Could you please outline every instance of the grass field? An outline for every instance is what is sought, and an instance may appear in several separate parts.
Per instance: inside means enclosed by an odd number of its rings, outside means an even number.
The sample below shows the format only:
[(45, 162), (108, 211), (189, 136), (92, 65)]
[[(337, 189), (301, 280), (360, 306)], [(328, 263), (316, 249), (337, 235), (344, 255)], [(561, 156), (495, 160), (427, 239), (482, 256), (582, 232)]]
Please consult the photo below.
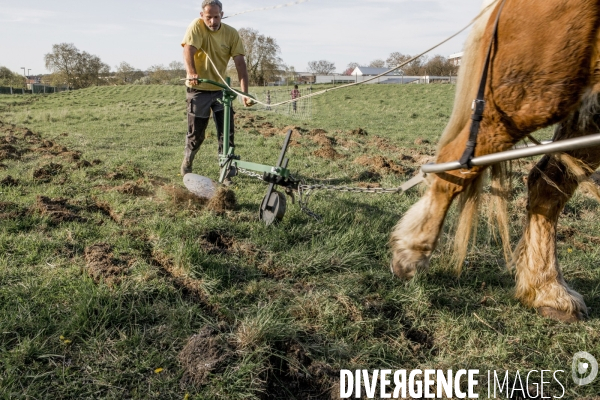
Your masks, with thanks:
[[(566, 280), (583, 295), (591, 313), (587, 321), (571, 325), (545, 319), (513, 300), (514, 279), (484, 217), (462, 275), (458, 278), (449, 267), (454, 209), (428, 272), (407, 283), (394, 279), (389, 271), (388, 235), (399, 218), (419, 197), (419, 188), (402, 195), (385, 195), (314, 192), (308, 206), (324, 218), (318, 223), (288, 201), (288, 210), (281, 224), (267, 227), (258, 219), (258, 209), (267, 186), (245, 175), (234, 178), (235, 204), (208, 204), (188, 196), (178, 175), (186, 126), (185, 96), (181, 86), (124, 86), (94, 88), (44, 96), (0, 96), (0, 397), (32, 399), (62, 398), (143, 399), (338, 399), (340, 369), (479, 369), (482, 398), (486, 398), (487, 370), (525, 374), (531, 370), (559, 370), (565, 399), (595, 398), (600, 391), (600, 378), (588, 386), (576, 387), (571, 380), (572, 354), (584, 350), (600, 358), (600, 286), (598, 204), (579, 192), (568, 204), (559, 225), (558, 250)], [(313, 120), (300, 122), (264, 112), (236, 109), (236, 151), (244, 160), (275, 164), (287, 128), (295, 131), (288, 154), (292, 172), (309, 182), (396, 187), (411, 177), (419, 165), (432, 159), (436, 141), (451, 114), (453, 85), (365, 85), (313, 98)], [(514, 193), (511, 202), (511, 239), (515, 245), (521, 232), (526, 192), (522, 179), (534, 160), (514, 162)], [(217, 179), (215, 128), (211, 121), (207, 139), (195, 163), (194, 172)], [(561, 396), (560, 385), (546, 386), (546, 395)]]

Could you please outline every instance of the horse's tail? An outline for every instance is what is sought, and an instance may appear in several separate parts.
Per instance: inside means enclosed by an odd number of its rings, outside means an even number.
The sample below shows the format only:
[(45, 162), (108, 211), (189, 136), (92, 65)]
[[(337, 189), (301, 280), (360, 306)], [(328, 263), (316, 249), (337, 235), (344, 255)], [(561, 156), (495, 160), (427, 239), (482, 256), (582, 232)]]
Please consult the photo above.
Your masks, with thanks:
[[(471, 109), (471, 103), (476, 96), (484, 61), (482, 47), (490, 44), (483, 41), (485, 30), (497, 0), (484, 0), (482, 6), (482, 12), (467, 39), (459, 71), (452, 115), (438, 143), (438, 151), (454, 140), (470, 121)], [(484, 174), (480, 174), (477, 179), (466, 188), (459, 198), (459, 217), (454, 240), (453, 264), (460, 273), (466, 255), (471, 235), (476, 233), (477, 218), (484, 178)], [(509, 238), (507, 210), (507, 198), (508, 182), (505, 164), (491, 167), (492, 185), (492, 199), (487, 209), (489, 218), (495, 218), (503, 245), (505, 258), (507, 262), (511, 257)]]
[[(491, 188), (490, 193), (485, 195), (485, 211), (487, 215), (489, 227), (497, 226), (498, 231), (491, 229), (493, 239), (497, 241), (499, 235), (503, 250), (506, 265), (510, 265), (512, 257), (512, 251), (510, 243), (508, 208), (508, 200), (511, 190), (509, 166), (509, 161), (490, 166)], [(466, 257), (469, 243), (471, 236), (476, 237), (479, 208), (483, 198), (482, 193), (483, 184), (486, 178), (486, 174), (482, 172), (465, 190), (459, 197), (459, 207), (458, 224), (454, 235), (453, 252), (453, 264), (457, 272), (460, 273)]]

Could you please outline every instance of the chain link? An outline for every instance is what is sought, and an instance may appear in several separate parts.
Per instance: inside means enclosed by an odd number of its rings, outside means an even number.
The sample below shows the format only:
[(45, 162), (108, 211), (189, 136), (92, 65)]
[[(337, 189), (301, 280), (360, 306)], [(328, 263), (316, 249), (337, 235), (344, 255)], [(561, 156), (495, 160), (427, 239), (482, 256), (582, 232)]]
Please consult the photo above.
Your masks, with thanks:
[(402, 189), (400, 187), (396, 188), (364, 187), (366, 188), (361, 187), (339, 186), (319, 184), (312, 185), (299, 185), (298, 189), (303, 191), (308, 190), (320, 190), (337, 191), (359, 193), (375, 193), (379, 194), (394, 193), (402, 192)]
[(251, 177), (256, 178), (262, 181), (264, 180), (263, 178), (263, 174), (256, 173), (239, 167), (237, 168), (238, 172)]

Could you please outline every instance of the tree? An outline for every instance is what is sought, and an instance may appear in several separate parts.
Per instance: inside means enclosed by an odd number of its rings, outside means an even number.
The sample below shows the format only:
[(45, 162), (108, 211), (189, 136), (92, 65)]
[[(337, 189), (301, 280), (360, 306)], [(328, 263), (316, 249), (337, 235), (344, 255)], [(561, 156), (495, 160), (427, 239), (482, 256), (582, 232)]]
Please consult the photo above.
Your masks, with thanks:
[(316, 61), (310, 61), (308, 64), (308, 71), (315, 74), (324, 75), (328, 75), (335, 71), (335, 64), (326, 60), (320, 60)]
[(103, 63), (99, 57), (85, 52), (83, 52), (78, 54), (74, 69), (74, 78), (76, 83), (73, 88), (82, 88), (107, 84), (108, 76), (110, 72), (110, 68), (107, 64)]
[(143, 72), (138, 70), (126, 62), (121, 62), (116, 68), (116, 72), (114, 78), (114, 82), (117, 84), (131, 84), (143, 76)]
[(458, 66), (456, 66), (450, 61), (447, 58), (440, 55), (435, 55), (425, 64), (422, 66), (425, 71), (425, 75), (440, 76), (445, 76), (456, 75), (458, 70)]
[(173, 61), (168, 65), (170, 77), (170, 83), (176, 85), (181, 84), (182, 86), (186, 82), (179, 80), (186, 76), (185, 66), (184, 66), (183, 62), (179, 61)]
[(377, 59), (370, 62), (369, 67), (376, 68), (384, 68), (385, 66), (385, 61), (381, 59)]
[(242, 28), (238, 30), (246, 52), (245, 57), (250, 83), (261, 86), (268, 82), (274, 80), (281, 73), (282, 61), (279, 56), (280, 48), (274, 39), (265, 35), (259, 34), (257, 30), (250, 28)]
[(394, 68), (410, 59), (412, 57), (398, 52), (392, 52), (388, 58), (387, 57), (386, 64), (387, 64), (389, 68)]
[(99, 57), (85, 52), (80, 52), (71, 42), (52, 45), (52, 52), (44, 56), (46, 68), (53, 73), (53, 82), (60, 84), (65, 84), (76, 89), (106, 83), (106, 76), (110, 71), (110, 67), (102, 62)]
[[(415, 76), (422, 75), (423, 71), (422, 66), (426, 59), (425, 57), (421, 57), (414, 60), (400, 68), (404, 75)], [(404, 63), (413, 57), (409, 55), (396, 52), (392, 52), (386, 61), (389, 68), (394, 68)]]
[(149, 82), (152, 84), (166, 84), (170, 83), (171, 77), (171, 72), (162, 64), (156, 64), (158, 65), (153, 65), (148, 69), (149, 73)]
[(8, 86), (21, 88), (25, 88), (25, 77), (17, 73), (12, 72), (11, 70), (4, 66), (0, 66), (0, 86)]

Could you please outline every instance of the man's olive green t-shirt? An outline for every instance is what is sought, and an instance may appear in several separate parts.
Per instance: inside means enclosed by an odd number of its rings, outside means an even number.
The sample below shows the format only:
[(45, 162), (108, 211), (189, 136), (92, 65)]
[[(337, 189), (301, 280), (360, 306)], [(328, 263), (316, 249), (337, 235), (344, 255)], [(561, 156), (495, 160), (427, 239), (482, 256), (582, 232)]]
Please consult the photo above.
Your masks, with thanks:
[[(206, 55), (206, 52), (212, 60), (221, 75), (224, 79), (230, 58), (245, 54), (243, 44), (237, 30), (228, 25), (221, 23), (219, 30), (214, 32), (209, 29), (201, 18), (197, 18), (188, 27), (181, 44), (183, 46), (187, 44), (194, 47), (198, 50), (194, 56), (195, 67), (199, 78), (209, 79), (218, 82), (222, 82)], [(209, 84), (203, 83), (193, 87), (196, 89), (203, 90), (221, 90), (220, 88)]]

